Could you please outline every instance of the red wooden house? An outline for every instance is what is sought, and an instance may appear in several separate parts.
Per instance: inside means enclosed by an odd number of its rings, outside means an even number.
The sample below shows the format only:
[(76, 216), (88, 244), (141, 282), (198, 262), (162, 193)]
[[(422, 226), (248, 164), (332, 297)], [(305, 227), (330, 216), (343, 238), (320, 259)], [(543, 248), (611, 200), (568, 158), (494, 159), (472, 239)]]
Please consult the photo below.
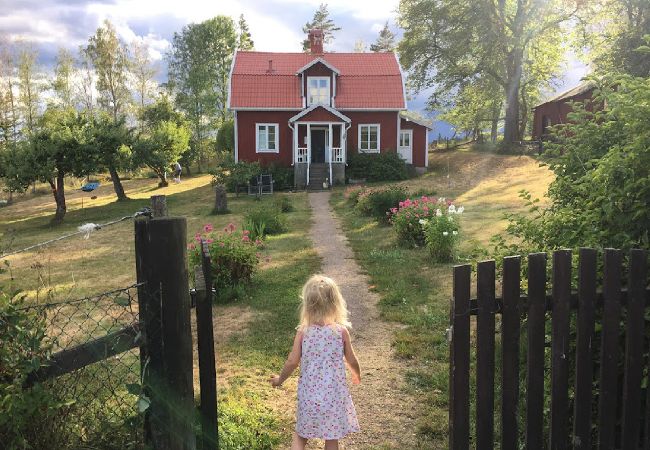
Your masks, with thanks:
[(395, 53), (327, 53), (323, 51), (322, 30), (312, 30), (309, 34), (311, 53), (277, 53), (236, 51), (231, 70), (228, 105), (235, 119), (235, 160), (240, 161), (260, 161), (263, 165), (274, 164), (294, 168), (296, 187), (320, 187), (326, 178), (334, 183), (344, 183), (347, 156), (355, 152), (369, 153), (397, 152), (410, 164), (423, 171), (427, 166), (427, 148), (429, 124), (405, 117), (406, 101), (403, 75)]
[(544, 140), (548, 138), (549, 128), (554, 125), (566, 123), (568, 115), (572, 110), (571, 103), (587, 101), (586, 109), (592, 110), (593, 106), (591, 102), (593, 91), (595, 87), (595, 83), (587, 81), (582, 83), (577, 86), (559, 94), (533, 108), (534, 114), (532, 136), (533, 140)]

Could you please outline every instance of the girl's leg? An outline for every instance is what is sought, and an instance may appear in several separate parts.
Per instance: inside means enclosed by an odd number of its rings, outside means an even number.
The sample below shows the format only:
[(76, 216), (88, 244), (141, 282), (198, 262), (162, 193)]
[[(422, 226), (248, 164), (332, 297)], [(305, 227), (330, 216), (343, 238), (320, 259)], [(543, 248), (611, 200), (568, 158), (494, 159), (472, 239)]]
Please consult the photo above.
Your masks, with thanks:
[(339, 449), (338, 440), (326, 440), (324, 449), (327, 450), (337, 450)]
[(307, 439), (303, 438), (300, 436), (294, 431), (292, 443), (291, 450), (304, 450), (307, 443)]

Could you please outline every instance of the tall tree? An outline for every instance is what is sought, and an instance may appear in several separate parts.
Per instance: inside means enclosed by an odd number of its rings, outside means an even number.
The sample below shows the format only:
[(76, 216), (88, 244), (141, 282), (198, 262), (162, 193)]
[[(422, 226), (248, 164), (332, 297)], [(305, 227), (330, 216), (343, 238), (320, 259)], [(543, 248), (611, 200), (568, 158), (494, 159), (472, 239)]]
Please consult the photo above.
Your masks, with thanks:
[(366, 46), (365, 42), (361, 39), (357, 39), (355, 42), (354, 48), (353, 51), (355, 53), (364, 53), (366, 50)]
[(168, 59), (170, 86), (174, 89), (176, 105), (184, 112), (192, 127), (191, 149), (184, 162), (187, 168), (196, 159), (200, 172), (208, 146), (208, 136), (231, 116), (227, 108), (228, 78), (233, 55), (237, 44), (237, 35), (234, 23), (230, 17), (218, 16), (200, 23), (187, 25), (180, 33), (175, 33)]
[(20, 107), (23, 118), (23, 125), (28, 134), (34, 133), (37, 123), (41, 87), (37, 78), (37, 51), (29, 44), (22, 44), (19, 51), (18, 62), (19, 96)]
[(143, 41), (135, 41), (132, 45), (131, 74), (133, 78), (133, 82), (138, 101), (141, 114), (149, 100), (153, 99), (156, 83), (154, 79), (158, 72), (158, 67), (153, 62), (150, 56), (148, 45)]
[[(94, 68), (97, 78), (96, 86), (99, 95), (98, 102), (100, 107), (111, 114), (113, 121), (117, 124), (126, 114), (132, 99), (128, 84), (128, 76), (130, 65), (127, 48), (124, 43), (120, 41), (114, 28), (110, 21), (105, 20), (104, 24), (96, 30), (95, 34), (89, 38), (89, 42), (84, 51)], [(116, 167), (109, 163), (108, 168), (118, 200), (124, 200), (128, 198), (125, 193)], [(112, 161), (111, 153), (106, 159)]]
[(75, 71), (74, 59), (71, 53), (67, 50), (61, 47), (58, 52), (54, 72), (54, 79), (52, 83), (52, 87), (56, 95), (58, 104), (64, 108), (70, 108), (74, 107), (74, 86), (73, 82)]
[[(332, 42), (334, 38), (334, 32), (342, 30), (341, 28), (335, 25), (334, 21), (330, 18), (327, 4), (320, 4), (319, 8), (315, 11), (312, 21), (305, 24), (302, 29), (303, 33), (308, 34), (311, 29), (319, 29), (323, 30), (323, 40), (324, 44), (328, 44)], [(309, 39), (305, 39), (302, 43), (303, 51), (309, 51), (310, 47)]]
[(237, 46), (239, 50), (249, 51), (254, 50), (254, 43), (248, 25), (242, 13), (239, 18), (237, 30), (238, 34), (238, 44)]
[(17, 137), (18, 107), (15, 91), (14, 77), (15, 61), (12, 45), (6, 37), (0, 35), (0, 131), (2, 134), (2, 141), (7, 145), (16, 141)]
[(96, 89), (96, 75), (93, 69), (91, 61), (82, 47), (79, 52), (78, 65), (75, 87), (75, 95), (76, 103), (89, 114), (94, 114), (95, 104), (96, 99), (94, 93)]
[(387, 20), (383, 28), (380, 32), (376, 42), (369, 47), (372, 52), (390, 52), (395, 50), (396, 45), (395, 41), (396, 35), (390, 30), (389, 25)]
[[(437, 104), (442, 97), (452, 95), (476, 76), (488, 77), (501, 87), (505, 107), (504, 142), (507, 146), (521, 139), (521, 104), (522, 80), (535, 62), (530, 53), (532, 45), (551, 33), (561, 35), (563, 25), (574, 16), (577, 7), (563, 0), (536, 1), (518, 0), (479, 1), (461, 0), (400, 0), (399, 23), (406, 32), (398, 47), (402, 63), (410, 72), (410, 80), (415, 89), (433, 88), (432, 104)], [(549, 45), (545, 51), (550, 54), (562, 54), (556, 45)]]

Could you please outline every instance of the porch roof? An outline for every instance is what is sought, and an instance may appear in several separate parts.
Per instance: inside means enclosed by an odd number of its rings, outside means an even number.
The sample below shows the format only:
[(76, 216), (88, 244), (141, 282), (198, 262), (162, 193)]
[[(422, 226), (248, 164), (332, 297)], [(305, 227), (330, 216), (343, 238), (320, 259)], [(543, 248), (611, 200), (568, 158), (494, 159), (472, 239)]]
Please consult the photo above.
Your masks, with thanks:
[(321, 108), (333, 115), (339, 118), (346, 123), (350, 123), (351, 119), (335, 109), (327, 105), (312, 105), (289, 119), (289, 123), (293, 123), (302, 118), (306, 116), (313, 111), (319, 108)]

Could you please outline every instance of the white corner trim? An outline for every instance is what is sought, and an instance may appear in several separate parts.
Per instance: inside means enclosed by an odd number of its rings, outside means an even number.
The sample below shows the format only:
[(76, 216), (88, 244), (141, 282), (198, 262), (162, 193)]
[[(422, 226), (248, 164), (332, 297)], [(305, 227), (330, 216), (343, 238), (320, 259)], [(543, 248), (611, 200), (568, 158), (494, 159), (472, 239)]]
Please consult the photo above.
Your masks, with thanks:
[[(378, 123), (359, 123), (357, 127), (358, 133), (358, 144), (357, 151), (360, 153), (381, 153), (381, 125)], [(361, 127), (368, 127), (371, 126), (377, 126), (377, 150), (369, 150), (371, 149), (363, 150), (361, 148)]]
[(424, 153), (425, 160), (425, 167), (428, 167), (429, 163), (429, 156), (428, 152), (429, 146), (429, 128), (425, 129), (425, 155)]
[(227, 104), (227, 108), (230, 109), (231, 102), (232, 82), (232, 77), (236, 60), (238, 49), (235, 49), (229, 73), (228, 90)]
[(238, 122), (237, 111), (234, 111), (234, 155), (235, 163), (239, 162), (238, 161)]
[[(256, 153), (279, 153), (279, 123), (255, 123), (255, 147)], [(259, 145), (259, 126), (265, 126), (267, 127), (271, 126), (275, 127), (275, 150), (270, 150), (266, 149), (260, 150)], [(268, 127), (267, 129), (267, 142), (268, 140)], [(268, 148), (268, 142), (267, 145)]]
[(340, 71), (335, 67), (319, 56), (301, 68), (296, 72), (296, 75), (301, 73), (305, 71), (314, 65), (318, 63), (320, 63), (324, 65), (335, 73), (340, 75)]
[(395, 114), (397, 115), (397, 142), (396, 149), (399, 150), (400, 139), (401, 125), (401, 118), (399, 113)]
[(403, 69), (399, 61), (399, 59), (396, 52), (393, 52), (396, 62), (400, 71), (403, 93), (404, 109), (408, 109), (407, 102), (405, 83), (405, 77)]

